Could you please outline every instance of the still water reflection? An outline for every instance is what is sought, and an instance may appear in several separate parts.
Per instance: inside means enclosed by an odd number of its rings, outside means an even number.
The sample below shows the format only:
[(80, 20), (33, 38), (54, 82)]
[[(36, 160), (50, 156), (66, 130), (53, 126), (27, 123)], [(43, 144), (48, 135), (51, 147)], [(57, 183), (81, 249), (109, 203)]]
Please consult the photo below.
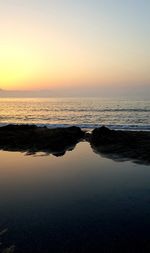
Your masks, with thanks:
[(57, 253), (98, 252), (115, 252), (118, 250), (121, 252), (147, 252), (150, 248), (149, 240), (150, 214), (150, 167), (129, 162), (116, 162), (101, 156), (93, 152), (90, 146), (87, 142), (80, 142), (73, 151), (67, 152), (65, 156), (57, 157), (51, 155), (47, 156), (41, 154), (30, 156), (17, 152), (0, 152), (0, 159), (1, 163), (0, 168), (0, 229), (8, 228), (8, 231), (0, 239), (2, 243), (1, 248), (6, 246), (15, 245), (15, 252), (19, 253), (32, 252), (53, 252)]

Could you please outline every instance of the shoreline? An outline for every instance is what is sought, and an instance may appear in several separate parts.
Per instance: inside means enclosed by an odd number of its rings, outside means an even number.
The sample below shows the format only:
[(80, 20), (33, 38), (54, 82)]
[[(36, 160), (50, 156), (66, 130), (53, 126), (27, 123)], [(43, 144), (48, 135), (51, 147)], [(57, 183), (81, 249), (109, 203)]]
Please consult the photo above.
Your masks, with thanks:
[(107, 124), (72, 124), (53, 124), (45, 123), (47, 124), (41, 123), (0, 123), (0, 128), (5, 126), (12, 125), (16, 125), (16, 126), (20, 125), (24, 125), (33, 126), (33, 125), (40, 128), (41, 127), (45, 127), (49, 129), (61, 128), (65, 128), (72, 127), (72, 126), (79, 127), (81, 130), (86, 131), (92, 132), (95, 128), (99, 128), (103, 126), (104, 126), (112, 130), (119, 131), (139, 132), (142, 131), (146, 132), (150, 132), (150, 127), (149, 123), (148, 125), (128, 125), (121, 124), (123, 125), (117, 124), (113, 125), (111, 124), (107, 125)]
[(33, 125), (27, 125), (23, 124), (19, 125), (10, 124), (2, 127), (0, 127), (0, 150), (11, 151), (18, 151), (25, 152), (28, 154), (33, 154), (39, 152), (43, 152), (48, 154), (52, 154), (56, 156), (60, 156), (64, 155), (66, 151), (75, 149), (76, 144), (82, 140), (89, 142), (94, 152), (113, 160), (122, 161), (130, 160), (137, 163), (150, 164), (150, 131), (134, 131), (112, 130), (104, 126), (94, 129), (90, 132), (87, 131), (75, 126), (54, 128), (40, 127)]

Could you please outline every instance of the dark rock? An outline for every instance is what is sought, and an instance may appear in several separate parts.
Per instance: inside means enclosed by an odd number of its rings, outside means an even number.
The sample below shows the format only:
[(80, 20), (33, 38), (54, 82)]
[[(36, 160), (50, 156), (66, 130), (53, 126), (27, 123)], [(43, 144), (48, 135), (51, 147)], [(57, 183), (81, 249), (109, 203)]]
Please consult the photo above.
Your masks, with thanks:
[(57, 153), (53, 153), (54, 156), (59, 157), (64, 156), (65, 155), (65, 151), (64, 151)]
[(20, 130), (32, 130), (38, 128), (36, 125), (29, 125), (27, 124), (19, 125), (10, 124), (2, 127), (0, 127), (0, 131), (4, 131), (7, 130), (5, 131), (9, 130), (12, 131), (17, 130), (15, 131)]
[(110, 130), (110, 129), (104, 126), (102, 126), (102, 127), (94, 129), (92, 133), (91, 140), (95, 145), (104, 144), (102, 145), (109, 144), (120, 143), (124, 143), (124, 145), (132, 145), (134, 143), (135, 145), (134, 140), (136, 143), (136, 138), (133, 137), (135, 137), (133, 133), (132, 135), (131, 132), (121, 131)]
[(122, 160), (132, 160), (139, 163), (143, 163), (150, 164), (150, 132), (126, 131), (119, 131), (111, 130), (105, 127), (99, 127), (101, 128), (94, 129), (92, 133), (90, 138), (90, 142), (92, 147), (95, 152), (118, 161)]
[(80, 139), (84, 137), (84, 132), (78, 127), (72, 126), (74, 127), (49, 129), (45, 127), (38, 127), (34, 125), (6, 125), (8, 126), (1, 127), (0, 130), (0, 149), (7, 150), (15, 150), (19, 151), (36, 152), (41, 151), (53, 153), (54, 152), (63, 154), (61, 153), (65, 152), (70, 147), (75, 145)]

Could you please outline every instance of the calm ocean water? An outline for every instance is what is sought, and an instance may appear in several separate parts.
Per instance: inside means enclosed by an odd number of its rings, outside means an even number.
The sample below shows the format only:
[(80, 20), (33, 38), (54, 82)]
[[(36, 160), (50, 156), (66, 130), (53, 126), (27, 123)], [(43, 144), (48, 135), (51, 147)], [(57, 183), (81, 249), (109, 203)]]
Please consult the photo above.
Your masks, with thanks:
[(150, 130), (150, 101), (132, 100), (116, 100), (96, 98), (29, 98), (0, 98), (0, 125), (8, 124), (8, 123), (45, 125), (49, 127), (55, 127), (73, 125), (79, 126), (83, 128), (91, 129), (98, 126), (102, 125), (106, 125), (113, 129)]

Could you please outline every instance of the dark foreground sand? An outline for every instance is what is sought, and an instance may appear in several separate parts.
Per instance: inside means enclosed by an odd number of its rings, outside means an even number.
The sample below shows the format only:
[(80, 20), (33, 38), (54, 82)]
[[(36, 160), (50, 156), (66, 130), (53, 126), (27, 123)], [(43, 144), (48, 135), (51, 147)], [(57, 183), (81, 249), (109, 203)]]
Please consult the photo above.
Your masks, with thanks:
[(91, 146), (95, 152), (105, 156), (112, 159), (119, 160), (117, 161), (132, 160), (138, 163), (150, 164), (150, 132), (139, 131), (119, 131), (111, 130), (103, 126), (99, 128), (94, 129), (91, 134), (87, 133), (79, 128), (74, 126), (66, 128), (61, 128), (49, 129), (45, 127), (38, 127), (34, 125), (8, 125), (0, 128), (0, 150), (19, 151), (31, 153), (42, 152), (51, 153), (57, 156), (64, 155), (66, 151), (74, 148), (77, 143), (83, 139), (90, 142)]

